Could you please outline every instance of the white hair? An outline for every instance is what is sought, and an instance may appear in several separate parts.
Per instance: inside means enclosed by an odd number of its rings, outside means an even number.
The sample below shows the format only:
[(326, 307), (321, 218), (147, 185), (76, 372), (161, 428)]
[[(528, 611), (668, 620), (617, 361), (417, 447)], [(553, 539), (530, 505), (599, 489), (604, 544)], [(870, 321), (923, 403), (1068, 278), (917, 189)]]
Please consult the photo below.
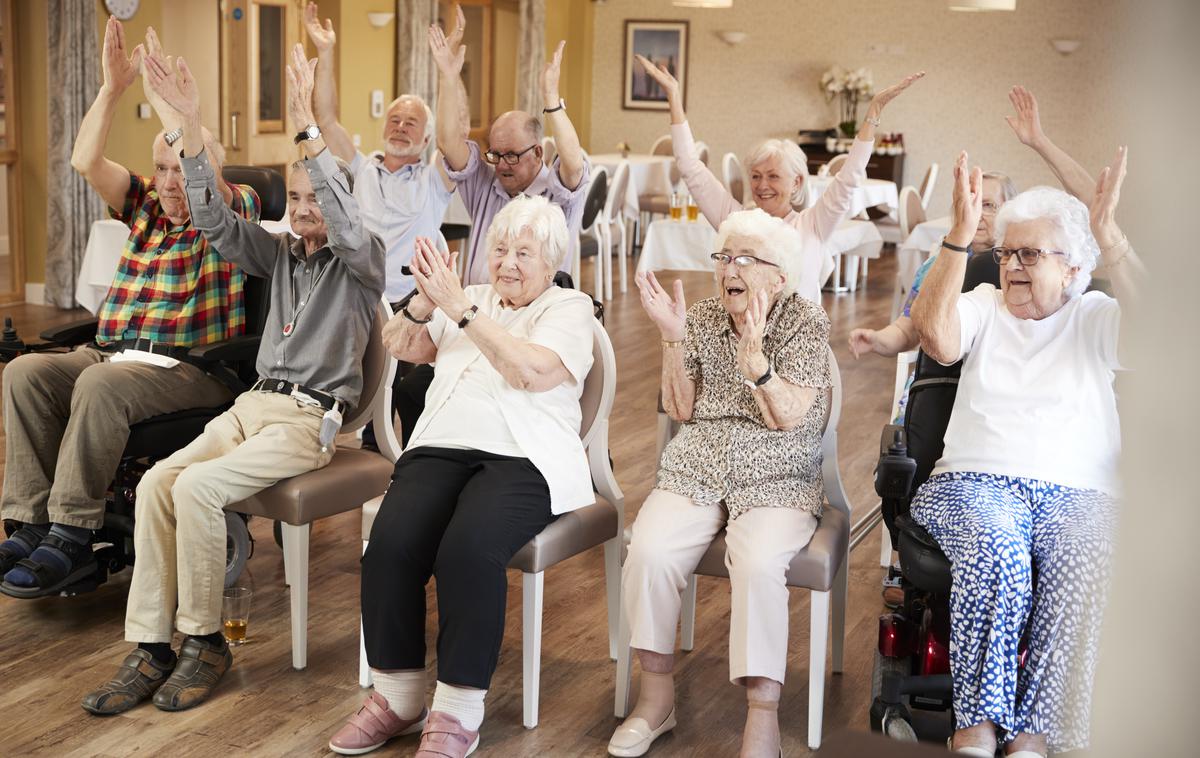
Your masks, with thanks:
[(412, 94), (402, 94), (393, 100), (384, 111), (385, 115), (385, 124), (384, 128), (386, 129), (386, 116), (398, 105), (404, 102), (410, 101), (414, 101), (420, 104), (424, 110), (426, 117), (424, 132), (424, 139), (432, 139), (435, 129), (435, 121), (434, 114), (431, 108), (420, 96)]
[(716, 252), (724, 250), (729, 238), (733, 236), (751, 236), (762, 240), (765, 249), (770, 250), (784, 275), (783, 296), (789, 296), (797, 290), (802, 269), (801, 262), (802, 255), (800, 234), (794, 227), (760, 209), (755, 208), (730, 214), (721, 224), (717, 233)]
[(1039, 186), (1023, 192), (1004, 204), (996, 218), (996, 237), (1003, 244), (1008, 224), (1047, 219), (1061, 232), (1065, 244), (1063, 250), (1068, 266), (1078, 268), (1077, 273), (1065, 290), (1067, 297), (1072, 298), (1084, 292), (1090, 283), (1091, 273), (1096, 267), (1100, 252), (1098, 245), (1091, 232), (1089, 209), (1083, 202), (1062, 190), (1045, 186)]
[(488, 229), (485, 241), (489, 254), (500, 242), (514, 239), (527, 229), (540, 246), (542, 257), (552, 271), (558, 269), (567, 251), (569, 238), (565, 217), (560, 207), (549, 202), (545, 197), (520, 195), (514, 198), (497, 213)]
[(772, 158), (778, 158), (783, 169), (795, 176), (804, 178), (799, 187), (792, 192), (791, 205), (801, 207), (806, 206), (806, 198), (808, 190), (807, 178), (809, 174), (806, 157), (799, 145), (792, 141), (772, 138), (761, 142), (746, 158), (746, 168), (752, 171), (754, 166)]

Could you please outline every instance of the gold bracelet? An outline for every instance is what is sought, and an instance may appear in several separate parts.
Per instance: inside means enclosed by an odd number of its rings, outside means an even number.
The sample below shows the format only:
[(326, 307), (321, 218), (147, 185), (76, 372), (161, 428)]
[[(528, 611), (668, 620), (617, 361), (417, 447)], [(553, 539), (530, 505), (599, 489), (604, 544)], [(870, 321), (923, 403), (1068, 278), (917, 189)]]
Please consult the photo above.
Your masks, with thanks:
[[(1101, 250), (1101, 263), (1103, 268), (1112, 268), (1124, 261), (1128, 255), (1130, 249), (1128, 237), (1123, 237), (1120, 241), (1109, 246)], [(1126, 248), (1116, 260), (1111, 262), (1103, 262), (1103, 255), (1107, 252), (1119, 247), (1124, 244)]]
[(683, 344), (684, 340), (667, 340), (663, 339), (665, 340), (661, 340), (662, 346), (664, 348), (674, 347), (678, 347)]

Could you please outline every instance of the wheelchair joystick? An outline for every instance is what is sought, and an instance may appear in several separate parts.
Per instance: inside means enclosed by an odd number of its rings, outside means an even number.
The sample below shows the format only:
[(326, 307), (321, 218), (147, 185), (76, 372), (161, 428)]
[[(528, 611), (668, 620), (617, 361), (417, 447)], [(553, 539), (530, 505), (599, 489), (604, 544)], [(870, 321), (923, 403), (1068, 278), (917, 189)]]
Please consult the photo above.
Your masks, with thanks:
[(904, 499), (909, 497), (918, 462), (909, 457), (903, 428), (895, 428), (893, 439), (886, 452), (880, 459), (876, 472), (875, 487), (877, 494), (884, 499)]
[(27, 348), (26, 344), (22, 341), (13, 327), (11, 316), (6, 316), (4, 320), (4, 327), (2, 333), (0, 333), (0, 361), (6, 361), (11, 360), (25, 352)]

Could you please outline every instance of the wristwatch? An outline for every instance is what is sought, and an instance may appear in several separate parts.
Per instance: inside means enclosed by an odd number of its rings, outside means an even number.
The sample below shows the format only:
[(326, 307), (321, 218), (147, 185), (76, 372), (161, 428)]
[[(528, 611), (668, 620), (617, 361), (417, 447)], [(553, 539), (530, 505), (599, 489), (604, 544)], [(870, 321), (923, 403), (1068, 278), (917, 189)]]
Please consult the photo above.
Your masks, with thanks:
[(164, 140), (169, 147), (173, 147), (181, 138), (183, 134), (183, 129), (180, 127), (164, 134)]
[(553, 108), (544, 108), (542, 113), (547, 114), (552, 113), (561, 110), (565, 109), (565, 99), (560, 98), (558, 106)]
[(465, 327), (475, 319), (478, 311), (478, 305), (472, 305), (469, 309), (465, 311), (461, 319), (458, 323), (458, 327), (461, 329), (465, 329)]
[(321, 132), (319, 128), (316, 124), (310, 124), (295, 136), (294, 140), (295, 144), (299, 144), (303, 141), (308, 140), (315, 140), (321, 138)]
[(744, 379), (743, 381), (746, 386), (752, 390), (760, 387), (767, 383), (773, 376), (772, 368), (768, 365), (766, 372), (756, 380)]

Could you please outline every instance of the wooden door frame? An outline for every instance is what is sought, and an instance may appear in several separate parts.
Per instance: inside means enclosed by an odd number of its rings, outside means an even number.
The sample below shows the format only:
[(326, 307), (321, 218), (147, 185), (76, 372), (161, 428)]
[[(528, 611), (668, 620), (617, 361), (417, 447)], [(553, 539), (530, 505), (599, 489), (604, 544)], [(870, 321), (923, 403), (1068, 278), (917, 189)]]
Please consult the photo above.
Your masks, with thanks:
[(7, 166), (9, 254), (13, 289), (7, 292), (0, 292), (0, 304), (20, 303), (25, 300), (25, 251), (22, 231), (23, 209), (20, 172), (22, 167), (20, 152), (19, 91), (19, 81), (15, 75), (17, 57), (16, 38), (14, 33), (13, 0), (0, 0), (0, 18), (3, 22), (0, 31), (0, 42), (4, 50), (5, 124), (6, 147), (0, 150), (0, 165)]

